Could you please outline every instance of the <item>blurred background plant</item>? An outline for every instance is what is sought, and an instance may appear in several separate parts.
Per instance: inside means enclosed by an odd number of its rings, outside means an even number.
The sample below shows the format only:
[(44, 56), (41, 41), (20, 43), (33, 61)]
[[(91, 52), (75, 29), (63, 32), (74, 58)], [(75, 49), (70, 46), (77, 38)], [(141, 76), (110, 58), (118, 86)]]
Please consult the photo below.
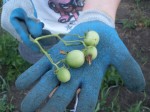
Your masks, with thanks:
[(18, 76), (20, 74), (26, 69), (30, 66), (30, 64), (24, 61), (19, 54), (17, 49), (18, 43), (18, 42), (7, 33), (2, 30), (0, 32), (1, 36), (0, 37), (0, 112), (13, 112), (13, 109), (16, 107), (12, 104), (12, 100), (13, 96), (10, 96), (10, 86), (13, 85), (15, 80)]

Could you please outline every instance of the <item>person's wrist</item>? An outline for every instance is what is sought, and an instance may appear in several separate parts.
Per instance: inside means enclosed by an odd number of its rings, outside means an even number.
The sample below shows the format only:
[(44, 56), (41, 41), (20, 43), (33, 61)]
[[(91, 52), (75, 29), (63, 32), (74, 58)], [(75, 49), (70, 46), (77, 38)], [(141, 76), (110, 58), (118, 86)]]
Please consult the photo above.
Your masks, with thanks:
[(116, 1), (112, 0), (85, 0), (85, 4), (83, 8), (83, 11), (96, 9), (96, 10), (104, 12), (108, 15), (115, 21), (117, 9), (119, 5), (121, 0), (114, 0)]
[(82, 22), (96, 21), (100, 21), (113, 28), (115, 28), (115, 23), (113, 19), (107, 14), (101, 11), (97, 10), (93, 10), (95, 9), (91, 10), (87, 10), (82, 12), (81, 13), (78, 19), (77, 24), (84, 23)]

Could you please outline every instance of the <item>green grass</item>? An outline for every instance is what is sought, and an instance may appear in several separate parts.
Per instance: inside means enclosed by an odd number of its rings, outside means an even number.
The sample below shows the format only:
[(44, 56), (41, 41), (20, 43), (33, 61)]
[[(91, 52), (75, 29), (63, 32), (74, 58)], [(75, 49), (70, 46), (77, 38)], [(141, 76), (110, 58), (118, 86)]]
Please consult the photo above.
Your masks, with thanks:
[(146, 4), (147, 2), (143, 0), (135, 0), (135, 6), (131, 12), (130, 15), (130, 17), (123, 20), (123, 28), (136, 29), (134, 28), (141, 27), (150, 27), (150, 19), (148, 15), (146, 14), (149, 12), (145, 12), (145, 10), (149, 10), (148, 4), (147, 6)]
[[(123, 82), (116, 69), (112, 66), (110, 66), (107, 71), (103, 80), (103, 81), (100, 94), (100, 99), (97, 104), (95, 111), (96, 112), (102, 111), (103, 112), (120, 112), (120, 104), (119, 106), (118, 101), (117, 97), (118, 99), (119, 89), (116, 95), (112, 97), (114, 98), (112, 99), (111, 103), (106, 100), (108, 99), (107, 98), (109, 94), (110, 90), (118, 86), (123, 86)], [(109, 103), (109, 105), (107, 104)]]
[(13, 111), (15, 107), (11, 102), (12, 98), (9, 103), (8, 103), (7, 99), (8, 101), (7, 95), (2, 95), (4, 96), (0, 98), (0, 112), (13, 112)]
[[(2, 76), (0, 74), (0, 112), (13, 112), (13, 109), (16, 107), (11, 103), (13, 96), (11, 99), (8, 98), (9, 86), (8, 84)], [(7, 100), (9, 99), (9, 101)]]
[(144, 94), (144, 99), (138, 102), (137, 102), (130, 107), (127, 111), (130, 112), (150, 112), (150, 108), (143, 106), (145, 104), (143, 104), (145, 100), (147, 95), (146, 94), (145, 92)]
[(1, 74), (6, 74), (2, 77), (4, 77), (6, 81), (10, 83), (14, 81), (19, 74), (20, 74), (26, 69), (30, 66), (30, 64), (24, 61), (21, 57), (18, 52), (18, 47), (17, 49), (18, 44), (17, 40), (16, 40), (13, 38), (7, 33), (3, 33), (0, 38), (0, 68)]
[(9, 97), (10, 87), (12, 83), (14, 83), (15, 80), (18, 76), (20, 74), (27, 69), (30, 65), (30, 64), (24, 61), (19, 54), (17, 48), (18, 44), (17, 40), (16, 40), (9, 35), (8, 33), (1, 31), (0, 44), (0, 112), (13, 112), (13, 109), (16, 107), (12, 104), (12, 100), (13, 96), (11, 99)]
[(138, 18), (134, 17), (133, 19), (124, 19), (123, 22), (123, 28), (135, 29), (137, 27), (150, 27), (150, 19), (149, 18), (145, 16), (146, 17), (142, 16), (144, 17)]

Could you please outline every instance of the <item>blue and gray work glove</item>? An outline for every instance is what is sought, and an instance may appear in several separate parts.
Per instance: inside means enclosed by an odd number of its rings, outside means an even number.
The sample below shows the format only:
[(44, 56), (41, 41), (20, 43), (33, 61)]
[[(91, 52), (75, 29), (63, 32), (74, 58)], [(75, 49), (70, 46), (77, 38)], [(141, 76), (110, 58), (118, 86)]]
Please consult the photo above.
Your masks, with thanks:
[[(133, 58), (119, 37), (114, 27), (112, 20), (105, 14), (101, 12), (90, 10), (92, 11), (87, 11), (82, 13), (79, 18), (79, 22), (77, 26), (76, 26), (71, 30), (70, 34), (77, 34), (83, 36), (86, 31), (92, 30), (96, 31), (100, 36), (100, 42), (97, 46), (98, 54), (97, 58), (94, 60), (90, 66), (86, 63), (81, 67), (77, 69), (70, 68), (71, 78), (69, 82), (65, 83), (60, 83), (56, 77), (54, 73), (54, 67), (45, 56), (19, 76), (19, 77), (16, 81), (16, 85), (18, 89), (25, 89), (32, 85), (33, 83), (37, 82), (35, 85), (22, 101), (21, 108), (22, 112), (34, 112), (45, 100), (53, 90), (53, 89), (59, 85), (58, 89), (55, 92), (52, 96), (46, 103), (41, 110), (43, 112), (62, 112), (66, 109), (67, 105), (71, 102), (78, 88), (82, 88), (81, 89), (76, 110), (78, 112), (93, 112), (95, 108), (98, 99), (99, 91), (101, 86), (102, 80), (107, 69), (110, 64), (115, 66), (121, 76), (122, 80), (123, 80), (125, 85), (129, 90), (137, 92), (144, 90), (145, 84), (145, 80), (143, 74), (139, 65)], [(60, 41), (55, 45), (48, 51), (51, 55), (54, 62), (58, 62), (60, 60), (65, 58), (65, 56), (60, 54), (60, 50), (68, 51), (75, 50), (73, 49), (79, 50), (83, 49), (83, 45), (75, 46), (66, 46)], [(63, 39), (66, 40), (76, 40), (78, 37), (66, 35)]]
[(35, 44), (30, 41), (29, 36), (30, 35), (32, 35), (32, 37), (36, 37), (35, 38), (42, 35), (43, 31), (44, 24), (37, 19), (37, 17), (35, 9), (31, 0), (3, 0), (3, 8), (1, 18), (1, 24), (2, 28), (3, 28), (7, 31), (14, 37), (18, 40), (23, 43), (29, 48), (36, 52), (40, 50), (39, 49)]
[[(29, 38), (29, 34), (30, 35), (35, 38), (39, 36), (44, 35), (50, 34), (50, 32), (44, 29), (43, 30), (44, 24), (37, 19), (37, 14), (34, 6), (31, 0), (3, 0), (3, 8), (1, 18), (1, 26), (20, 42), (19, 45), (18, 49), (20, 54), (24, 60), (25, 60), (32, 64), (36, 62), (43, 56), (43, 54), (39, 52), (39, 49), (36, 44), (32, 43)], [(40, 42), (43, 46), (44, 48), (48, 49), (58, 42), (59, 41), (55, 38), (47, 38), (49, 39), (41, 40)]]

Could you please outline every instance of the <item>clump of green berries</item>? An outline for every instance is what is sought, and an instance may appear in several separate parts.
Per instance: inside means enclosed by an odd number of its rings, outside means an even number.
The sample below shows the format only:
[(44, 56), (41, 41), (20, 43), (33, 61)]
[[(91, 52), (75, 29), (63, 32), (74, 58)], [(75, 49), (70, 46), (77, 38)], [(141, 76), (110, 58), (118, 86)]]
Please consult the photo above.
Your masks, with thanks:
[[(77, 42), (79, 42), (83, 44), (85, 48), (81, 50), (73, 50), (69, 52), (62, 51), (61, 54), (65, 54), (66, 56), (66, 57), (63, 62), (65, 62), (65, 64), (66, 64), (70, 67), (74, 68), (78, 68), (82, 66), (85, 62), (86, 60), (90, 65), (93, 59), (94, 60), (97, 56), (98, 52), (96, 46), (96, 44), (97, 46), (100, 40), (99, 34), (95, 31), (88, 31), (88, 33), (87, 31), (83, 37), (81, 37), (77, 35), (78, 37), (83, 38), (83, 41), (81, 40), (74, 41), (74, 43)], [(66, 45), (75, 45), (71, 43), (69, 44), (68, 43), (70, 42), (65, 41), (58, 36), (60, 35), (50, 35), (46, 37), (44, 36), (45, 37), (41, 37), (34, 39), (32, 37), (32, 41), (38, 45), (41, 50), (47, 57), (52, 64), (56, 67), (55, 71), (55, 75), (56, 74), (59, 81), (63, 83), (68, 82), (70, 80), (71, 76), (70, 72), (69, 71), (65, 66), (61, 67), (57, 67), (59, 66), (55, 63), (53, 61), (49, 54), (45, 51), (39, 43), (38, 40), (51, 37), (54, 36), (58, 37), (62, 42), (64, 42), (65, 46)], [(69, 33), (68, 35), (70, 35)]]

